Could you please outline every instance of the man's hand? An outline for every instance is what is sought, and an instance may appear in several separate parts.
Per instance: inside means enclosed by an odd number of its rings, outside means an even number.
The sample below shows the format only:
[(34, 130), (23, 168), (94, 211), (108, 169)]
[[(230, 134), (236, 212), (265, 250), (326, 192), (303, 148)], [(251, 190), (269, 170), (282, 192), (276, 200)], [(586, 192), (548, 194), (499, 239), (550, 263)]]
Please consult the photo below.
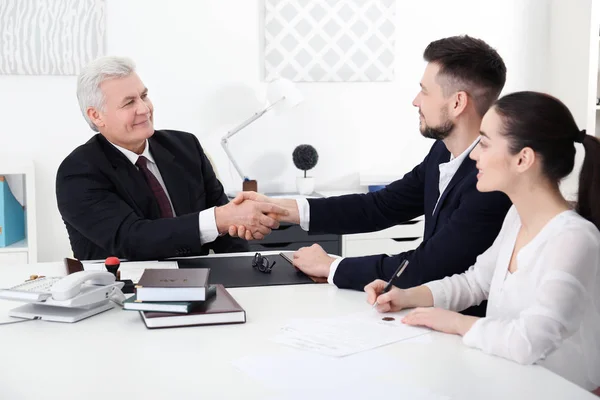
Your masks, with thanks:
[[(276, 214), (267, 214), (270, 218), (286, 222), (299, 223), (299, 214), (296, 201), (292, 199), (273, 199), (261, 194), (254, 192), (242, 192), (235, 197), (230, 203), (241, 205), (246, 201), (252, 201), (273, 204), (288, 211), (286, 215)], [(264, 233), (249, 230), (247, 226), (238, 224), (233, 224), (228, 227), (228, 232), (230, 236), (244, 238), (247, 240), (260, 239), (264, 238)]]
[(403, 318), (402, 322), (409, 325), (422, 326), (428, 327), (434, 330), (446, 333), (462, 335), (466, 334), (478, 318), (470, 316), (466, 316), (459, 313), (438, 308), (417, 308)]
[(335, 261), (335, 258), (328, 255), (319, 244), (314, 244), (309, 247), (304, 247), (295, 252), (293, 256), (293, 265), (306, 274), (313, 277), (326, 278), (329, 276), (331, 264)]
[(239, 203), (231, 202), (223, 206), (215, 208), (215, 216), (217, 227), (219, 234), (227, 233), (230, 226), (243, 226), (248, 233), (255, 239), (261, 239), (279, 226), (278, 220), (289, 213), (287, 210), (275, 204), (253, 201), (252, 200)]
[(240, 204), (245, 200), (250, 200), (267, 203), (271, 202), (275, 202), (272, 199), (265, 195), (256, 192), (250, 191), (246, 191), (248, 192), (242, 192), (238, 194), (235, 198), (231, 200), (231, 202), (236, 204)]

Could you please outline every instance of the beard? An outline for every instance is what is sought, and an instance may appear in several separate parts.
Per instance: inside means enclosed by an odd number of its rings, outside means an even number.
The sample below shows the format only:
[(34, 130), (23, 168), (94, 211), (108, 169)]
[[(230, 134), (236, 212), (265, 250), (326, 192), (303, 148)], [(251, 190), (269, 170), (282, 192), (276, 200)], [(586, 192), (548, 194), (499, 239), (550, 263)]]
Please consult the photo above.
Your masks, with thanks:
[(423, 116), (424, 127), (420, 126), (420, 131), (423, 137), (438, 140), (442, 140), (448, 137), (453, 130), (455, 126), (453, 122), (445, 114), (445, 121), (438, 126), (429, 126), (425, 121)]

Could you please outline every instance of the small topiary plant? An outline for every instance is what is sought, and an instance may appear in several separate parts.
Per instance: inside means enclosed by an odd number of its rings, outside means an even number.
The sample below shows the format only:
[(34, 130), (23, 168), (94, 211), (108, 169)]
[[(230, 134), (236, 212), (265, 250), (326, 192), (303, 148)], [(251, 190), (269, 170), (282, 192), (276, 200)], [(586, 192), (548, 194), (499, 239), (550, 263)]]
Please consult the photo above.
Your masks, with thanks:
[(313, 146), (306, 144), (301, 144), (295, 148), (292, 155), (294, 164), (300, 170), (304, 171), (304, 178), (306, 178), (306, 172), (311, 169), (315, 167), (318, 161), (318, 154), (316, 150)]

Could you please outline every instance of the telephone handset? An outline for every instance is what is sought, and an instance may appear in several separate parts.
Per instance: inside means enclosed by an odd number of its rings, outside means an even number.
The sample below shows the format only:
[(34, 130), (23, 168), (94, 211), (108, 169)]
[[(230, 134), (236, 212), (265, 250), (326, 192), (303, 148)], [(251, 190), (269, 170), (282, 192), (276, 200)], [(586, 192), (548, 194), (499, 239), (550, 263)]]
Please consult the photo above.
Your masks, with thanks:
[(53, 285), (50, 291), (51, 295), (45, 302), (48, 305), (67, 307), (86, 307), (106, 300), (111, 299), (121, 305), (125, 298), (120, 289), (125, 285), (121, 282), (116, 282), (114, 274), (104, 271), (79, 271), (71, 274), (63, 278)]
[(60, 301), (63, 300), (67, 300), (73, 298), (81, 292), (82, 284), (86, 283), (92, 285), (109, 285), (115, 283), (115, 276), (109, 272), (103, 271), (79, 271), (71, 274), (63, 278), (52, 286), (51, 291), (52, 299)]

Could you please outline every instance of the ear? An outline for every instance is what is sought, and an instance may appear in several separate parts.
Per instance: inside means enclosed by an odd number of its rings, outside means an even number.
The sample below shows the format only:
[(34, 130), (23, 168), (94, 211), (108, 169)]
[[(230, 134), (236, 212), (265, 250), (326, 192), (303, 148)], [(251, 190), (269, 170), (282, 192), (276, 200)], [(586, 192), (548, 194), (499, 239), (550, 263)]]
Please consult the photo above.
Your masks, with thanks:
[(105, 125), (103, 118), (100, 112), (94, 107), (88, 107), (86, 111), (86, 113), (88, 117), (96, 126), (97, 127), (104, 127)]
[(528, 170), (532, 167), (536, 160), (536, 155), (534, 151), (529, 147), (525, 147), (520, 151), (518, 155), (516, 167), (518, 172), (524, 172)]
[(468, 104), (468, 94), (464, 91), (459, 91), (454, 95), (451, 112), (452, 116), (456, 117), (463, 113), (466, 108)]

